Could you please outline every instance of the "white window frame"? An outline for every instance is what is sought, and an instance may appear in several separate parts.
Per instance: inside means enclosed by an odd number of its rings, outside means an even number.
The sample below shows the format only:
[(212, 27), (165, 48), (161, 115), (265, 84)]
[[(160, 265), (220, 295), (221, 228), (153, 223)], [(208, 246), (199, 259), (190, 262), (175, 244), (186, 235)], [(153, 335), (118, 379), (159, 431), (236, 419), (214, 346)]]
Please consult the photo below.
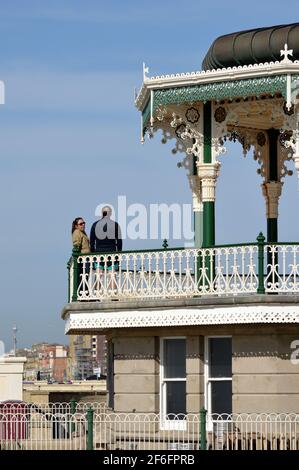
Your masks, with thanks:
[(212, 432), (213, 424), (211, 417), (212, 406), (211, 403), (211, 382), (222, 381), (232, 381), (232, 377), (224, 377), (211, 379), (209, 376), (210, 367), (210, 363), (209, 359), (210, 355), (209, 340), (218, 338), (219, 339), (223, 339), (228, 338), (232, 339), (232, 335), (213, 335), (205, 337), (204, 348), (204, 388), (205, 392), (204, 396), (205, 408), (207, 411), (207, 429)]
[[(183, 339), (186, 341), (186, 336), (168, 336), (166, 337), (160, 337), (160, 376), (159, 374), (160, 382), (160, 428), (163, 430), (186, 430), (187, 424), (185, 420), (171, 420), (167, 419), (166, 410), (166, 382), (171, 382), (183, 381), (187, 382), (187, 377), (179, 378), (180, 377), (165, 380), (164, 373), (164, 340), (172, 340)], [(188, 358), (186, 356), (185, 360)]]

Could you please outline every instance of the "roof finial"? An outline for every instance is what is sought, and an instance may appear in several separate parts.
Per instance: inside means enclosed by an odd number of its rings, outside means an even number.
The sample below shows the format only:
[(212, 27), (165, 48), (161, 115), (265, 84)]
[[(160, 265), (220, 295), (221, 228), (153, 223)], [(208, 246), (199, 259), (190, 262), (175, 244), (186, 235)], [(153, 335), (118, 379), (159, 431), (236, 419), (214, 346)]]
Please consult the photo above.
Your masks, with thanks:
[(148, 80), (148, 78), (146, 74), (150, 73), (149, 72), (149, 66), (148, 68), (144, 62), (143, 63), (143, 80), (144, 82), (147, 78)]
[(281, 63), (292, 63), (292, 61), (287, 57), (290, 56), (288, 55), (293, 56), (293, 49), (289, 50), (288, 47), (287, 43), (285, 43), (284, 48), (285, 49), (280, 50), (280, 55), (285, 57), (281, 60)]

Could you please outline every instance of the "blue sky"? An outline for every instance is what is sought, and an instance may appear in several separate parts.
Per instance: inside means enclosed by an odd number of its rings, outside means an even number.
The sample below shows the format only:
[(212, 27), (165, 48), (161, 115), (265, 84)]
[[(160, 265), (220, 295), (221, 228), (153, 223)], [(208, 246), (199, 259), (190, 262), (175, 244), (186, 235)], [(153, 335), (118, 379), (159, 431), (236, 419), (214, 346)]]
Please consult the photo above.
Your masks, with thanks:
[[(95, 217), (95, 207), (102, 202), (116, 203), (118, 195), (126, 195), (128, 203), (191, 203), (191, 197), (184, 171), (176, 166), (179, 158), (171, 155), (169, 147), (161, 145), (159, 137), (140, 145), (140, 118), (133, 104), (133, 89), (141, 85), (143, 60), (150, 68), (150, 75), (199, 70), (204, 56), (212, 41), (219, 35), (248, 28), (296, 22), (297, 2), (288, 0), (283, 7), (280, 1), (250, 1), (250, 8), (239, 1), (133, 1), (0, 0), (0, 78), (6, 85), (6, 104), (0, 107), (0, 212), (1, 216), (0, 339), (4, 341), (7, 349), (11, 348), (11, 330), (13, 323), (17, 322), (19, 346), (27, 346), (36, 341), (67, 341), (60, 312), (66, 300), (67, 290), (66, 262), (71, 252), (70, 227), (72, 219), (79, 215), (85, 217), (89, 228)], [(260, 230), (266, 231), (265, 210), (256, 163), (249, 155), (245, 160), (237, 144), (222, 159), (223, 163), (217, 191), (217, 243), (225, 243), (254, 240)], [(280, 240), (299, 240), (299, 226), (296, 216), (299, 197), (296, 176), (286, 178), (280, 208)], [(126, 241), (125, 249), (160, 247), (160, 241)]]

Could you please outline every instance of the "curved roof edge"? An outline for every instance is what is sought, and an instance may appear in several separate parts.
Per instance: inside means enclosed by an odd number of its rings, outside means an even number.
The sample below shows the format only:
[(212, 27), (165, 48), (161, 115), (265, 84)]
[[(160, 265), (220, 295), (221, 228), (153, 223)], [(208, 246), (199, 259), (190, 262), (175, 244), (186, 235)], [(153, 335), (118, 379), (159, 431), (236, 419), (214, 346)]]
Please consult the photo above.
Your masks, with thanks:
[(211, 45), (202, 63), (202, 70), (208, 70), (238, 66), (242, 66), (252, 64), (280, 60), (280, 50), (284, 48), (284, 44), (287, 44), (289, 49), (293, 49), (293, 60), (299, 59), (299, 22), (286, 25), (280, 25), (247, 30), (228, 34), (218, 37)]

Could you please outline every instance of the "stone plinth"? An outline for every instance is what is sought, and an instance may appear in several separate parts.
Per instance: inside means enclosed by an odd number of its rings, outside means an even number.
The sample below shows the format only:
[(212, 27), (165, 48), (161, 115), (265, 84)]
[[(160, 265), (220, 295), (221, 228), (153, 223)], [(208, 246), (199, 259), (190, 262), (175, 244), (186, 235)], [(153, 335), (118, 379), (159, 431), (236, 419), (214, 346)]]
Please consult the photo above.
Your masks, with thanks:
[(22, 385), (24, 363), (28, 360), (24, 357), (3, 357), (3, 355), (0, 359), (0, 401), (11, 400), (23, 400)]

